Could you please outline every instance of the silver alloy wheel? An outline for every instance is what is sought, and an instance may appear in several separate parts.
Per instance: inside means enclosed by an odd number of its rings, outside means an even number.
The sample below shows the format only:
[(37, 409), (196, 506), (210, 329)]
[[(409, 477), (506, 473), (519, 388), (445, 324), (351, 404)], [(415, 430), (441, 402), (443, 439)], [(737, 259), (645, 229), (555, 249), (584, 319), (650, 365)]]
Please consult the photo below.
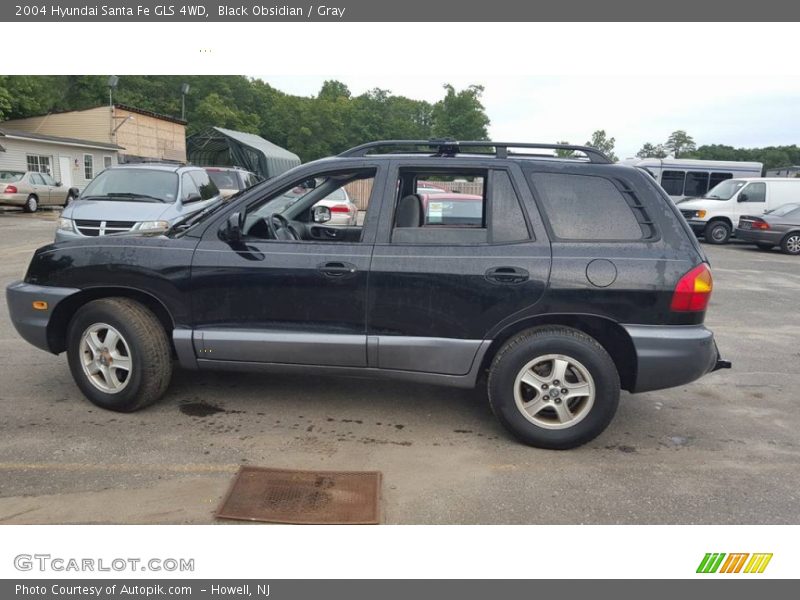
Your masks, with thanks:
[(37, 211), (38, 207), (38, 202), (36, 198), (32, 195), (27, 198), (26, 203), (26, 209), (32, 213)]
[(786, 246), (790, 253), (795, 254), (800, 253), (800, 235), (791, 235), (786, 241)]
[(95, 323), (86, 329), (82, 335), (79, 348), (81, 363), (84, 373), (89, 381), (99, 390), (105, 393), (113, 394), (123, 391), (130, 381), (132, 373), (132, 361), (130, 349), (127, 342), (117, 329), (105, 323)]
[(574, 358), (558, 354), (550, 354), (538, 357), (527, 363), (520, 371), (514, 383), (514, 395), (517, 408), (527, 420), (540, 427), (547, 429), (564, 429), (574, 426), (586, 417), (594, 404), (595, 396), (595, 386), (593, 378), (586, 367)]

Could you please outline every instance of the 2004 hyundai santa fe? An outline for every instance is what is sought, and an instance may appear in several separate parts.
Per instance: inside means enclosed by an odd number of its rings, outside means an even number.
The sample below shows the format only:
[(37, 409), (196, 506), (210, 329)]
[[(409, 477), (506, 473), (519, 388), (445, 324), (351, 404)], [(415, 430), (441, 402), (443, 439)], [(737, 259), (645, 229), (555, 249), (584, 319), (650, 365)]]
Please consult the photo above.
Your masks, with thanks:
[[(640, 392), (683, 385), (729, 363), (720, 359), (712, 333), (702, 325), (712, 288), (711, 272), (698, 242), (672, 202), (646, 172), (612, 163), (595, 149), (573, 146), (434, 140), (374, 142), (301, 166), (245, 192), (228, 203), (219, 202), (154, 236), (106, 235), (46, 246), (36, 251), (24, 280), (7, 287), (8, 304), (16, 329), (29, 343), (53, 353), (67, 352), (71, 373), (83, 393), (98, 407), (131, 412), (157, 401), (168, 387), (175, 358), (183, 368), (380, 376), (461, 387), (476, 386), (485, 373), (489, 400), (497, 417), (522, 442), (544, 448), (570, 448), (591, 440), (607, 427), (616, 410), (621, 389)], [(362, 226), (330, 226), (330, 209), (316, 203), (344, 185), (366, 210)], [(560, 159), (542, 153), (556, 149), (572, 151), (573, 158)], [(290, 204), (284, 193), (302, 191)]]

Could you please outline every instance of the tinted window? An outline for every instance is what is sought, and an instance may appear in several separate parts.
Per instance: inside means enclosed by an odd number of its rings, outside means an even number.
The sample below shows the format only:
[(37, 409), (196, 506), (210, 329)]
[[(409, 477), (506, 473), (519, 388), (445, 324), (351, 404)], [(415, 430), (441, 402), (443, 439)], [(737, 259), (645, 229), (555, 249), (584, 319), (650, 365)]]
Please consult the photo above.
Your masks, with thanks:
[(746, 195), (746, 202), (765, 202), (766, 196), (766, 183), (751, 183), (741, 192)]
[(507, 243), (529, 239), (529, 234), (520, 203), (509, 176), (505, 171), (495, 171), (492, 176), (490, 192), (491, 196), (490, 204), (491, 215), (492, 243)]
[(684, 195), (694, 197), (701, 196), (705, 194), (708, 190), (709, 174), (706, 172), (690, 172), (692, 171), (686, 173)]
[(713, 188), (720, 183), (733, 177), (733, 173), (717, 172), (711, 172), (710, 178), (709, 189)]
[(609, 180), (602, 177), (566, 174), (532, 173), (531, 179), (535, 187), (553, 231), (558, 238), (581, 240), (633, 240), (642, 238), (642, 229), (628, 203), (621, 193)]
[(663, 171), (662, 176), (661, 185), (668, 195), (673, 196), (683, 196), (685, 172), (681, 171)]
[(188, 201), (193, 195), (195, 200), (200, 196), (200, 192), (195, 182), (188, 173), (182, 174), (182, 201)]
[(213, 198), (219, 195), (219, 189), (210, 178), (207, 172), (202, 170), (191, 171), (190, 175), (199, 189), (202, 200), (205, 200)]

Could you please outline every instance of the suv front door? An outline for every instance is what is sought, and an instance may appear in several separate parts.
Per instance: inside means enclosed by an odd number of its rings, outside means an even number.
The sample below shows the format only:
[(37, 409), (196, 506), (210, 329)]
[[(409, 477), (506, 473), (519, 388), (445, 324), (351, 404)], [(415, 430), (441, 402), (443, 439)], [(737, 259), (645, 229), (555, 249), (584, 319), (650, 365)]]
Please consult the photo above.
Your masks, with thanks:
[[(268, 363), (338, 367), (366, 367), (366, 304), (369, 270), (379, 205), (370, 201), (361, 239), (356, 241), (300, 240), (277, 240), (245, 235), (240, 242), (233, 243), (221, 239), (219, 233), (225, 221), (217, 222), (206, 230), (196, 250), (192, 265), (191, 293), (194, 325), (193, 341), (198, 364), (233, 362)], [(233, 211), (251, 210), (251, 215), (271, 200), (280, 200), (284, 193), (321, 174), (302, 170), (296, 181), (238, 205)], [(385, 175), (381, 168), (367, 163), (354, 167), (375, 174), (371, 201), (383, 186)], [(260, 228), (257, 221), (249, 227)]]

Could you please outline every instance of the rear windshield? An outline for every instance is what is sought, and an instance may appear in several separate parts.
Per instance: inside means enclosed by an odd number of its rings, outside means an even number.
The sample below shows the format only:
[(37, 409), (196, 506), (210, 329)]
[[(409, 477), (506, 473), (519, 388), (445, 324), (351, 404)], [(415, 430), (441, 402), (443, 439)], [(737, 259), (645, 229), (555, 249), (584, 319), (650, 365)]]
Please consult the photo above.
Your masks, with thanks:
[(105, 170), (96, 177), (85, 189), (81, 197), (131, 201), (158, 201), (170, 203), (176, 201), (178, 188), (178, 176), (174, 172), (154, 169), (136, 168), (119, 168)]
[(800, 204), (793, 203), (784, 205), (772, 210), (765, 213), (774, 216), (786, 216), (797, 211), (800, 215)]
[(24, 175), (24, 172), (14, 171), (0, 171), (0, 182), (16, 182), (21, 180)]
[(218, 189), (223, 190), (237, 190), (241, 189), (239, 182), (239, 178), (235, 172), (220, 170), (210, 170), (205, 170)]

